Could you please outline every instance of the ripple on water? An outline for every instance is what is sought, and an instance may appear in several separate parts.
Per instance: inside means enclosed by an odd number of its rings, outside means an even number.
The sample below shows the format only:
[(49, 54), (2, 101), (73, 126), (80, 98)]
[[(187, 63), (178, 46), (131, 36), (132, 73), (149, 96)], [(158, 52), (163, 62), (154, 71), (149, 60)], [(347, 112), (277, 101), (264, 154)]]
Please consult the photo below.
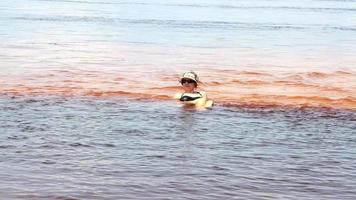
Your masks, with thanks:
[[(7, 181), (0, 183), (0, 188), (6, 188), (11, 185), (18, 189), (4, 190), (6, 195), (12, 195), (19, 199), (73, 198), (82, 199), (136, 199), (149, 198), (156, 199), (171, 198), (214, 199), (237, 197), (243, 199), (273, 199), (277, 198), (298, 199), (320, 198), (325, 199), (350, 199), (356, 195), (351, 188), (356, 179), (353, 172), (356, 158), (353, 151), (355, 147), (354, 122), (355, 113), (341, 110), (264, 108), (228, 107), (216, 106), (213, 110), (203, 111), (188, 110), (178, 106), (173, 106), (172, 102), (136, 101), (128, 101), (123, 98), (67, 98), (56, 105), (57, 97), (43, 98), (39, 97), (30, 101), (9, 99), (2, 100), (2, 104), (10, 104), (14, 107), (22, 104), (26, 109), (21, 110), (13, 109), (2, 110), (3, 116), (0, 120), (7, 125), (2, 128), (5, 134), (0, 135), (0, 166), (3, 170), (0, 174), (0, 178)], [(24, 131), (27, 126), (35, 128)], [(57, 191), (52, 191), (55, 183)], [(40, 102), (39, 106), (31, 106)], [(82, 192), (84, 187), (88, 193)]]

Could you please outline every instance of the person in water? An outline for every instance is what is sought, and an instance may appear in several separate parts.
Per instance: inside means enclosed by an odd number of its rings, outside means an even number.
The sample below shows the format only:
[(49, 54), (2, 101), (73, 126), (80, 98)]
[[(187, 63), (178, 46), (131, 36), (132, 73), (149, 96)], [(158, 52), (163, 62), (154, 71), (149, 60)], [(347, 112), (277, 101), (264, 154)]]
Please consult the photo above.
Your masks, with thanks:
[(212, 100), (208, 100), (206, 92), (202, 91), (197, 91), (197, 90), (199, 79), (196, 73), (189, 71), (191, 72), (187, 72), (183, 73), (180, 79), (180, 82), (184, 91), (183, 93), (177, 93), (174, 95), (174, 99), (180, 100), (182, 102), (189, 105), (194, 105), (197, 107), (210, 107), (214, 104)]

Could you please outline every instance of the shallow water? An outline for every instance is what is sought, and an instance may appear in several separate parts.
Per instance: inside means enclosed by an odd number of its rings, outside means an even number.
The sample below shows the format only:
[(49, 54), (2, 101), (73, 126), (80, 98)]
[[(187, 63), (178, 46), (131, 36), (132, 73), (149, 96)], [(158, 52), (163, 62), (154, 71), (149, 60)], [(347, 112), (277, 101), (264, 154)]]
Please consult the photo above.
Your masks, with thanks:
[(356, 117), (354, 112), (330, 110), (301, 109), (260, 109), (216, 107), (212, 110), (201, 111), (182, 107), (173, 103), (145, 101), (134, 101), (118, 98), (99, 99), (95, 98), (64, 98), (52, 97), (40, 98), (16, 97), (1, 97), (1, 129), (0, 180), (1, 196), (10, 199), (196, 199), (219, 199), (223, 198), (250, 199), (354, 199), (356, 194), (353, 189), (356, 185), (354, 169), (355, 165)]
[[(355, 199), (356, 135), (356, 59), (354, 55), (356, 48), (356, 0), (301, 0), (204, 1), (152, 0), (146, 1), (94, 0), (5, 0), (0, 3), (0, 199), (38, 200), (43, 199), (268, 199)], [(179, 90), (178, 75), (187, 70), (195, 70), (201, 78), (200, 89), (205, 90), (216, 103), (212, 110), (197, 110), (185, 107), (170, 98)]]

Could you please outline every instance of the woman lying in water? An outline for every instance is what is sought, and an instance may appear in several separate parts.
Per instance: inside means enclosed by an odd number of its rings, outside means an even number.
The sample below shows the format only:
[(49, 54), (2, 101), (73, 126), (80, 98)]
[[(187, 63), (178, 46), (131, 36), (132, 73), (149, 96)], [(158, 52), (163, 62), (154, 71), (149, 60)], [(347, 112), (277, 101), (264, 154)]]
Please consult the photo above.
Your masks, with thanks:
[(191, 105), (195, 105), (196, 107), (203, 108), (207, 108), (212, 106), (213, 105), (213, 101), (212, 100), (208, 100), (206, 92), (202, 91), (197, 91), (197, 88), (199, 79), (196, 73), (192, 72), (186, 72), (180, 77), (180, 82), (184, 91), (183, 93), (178, 93), (174, 95), (174, 99), (180, 100), (181, 101), (186, 104)]

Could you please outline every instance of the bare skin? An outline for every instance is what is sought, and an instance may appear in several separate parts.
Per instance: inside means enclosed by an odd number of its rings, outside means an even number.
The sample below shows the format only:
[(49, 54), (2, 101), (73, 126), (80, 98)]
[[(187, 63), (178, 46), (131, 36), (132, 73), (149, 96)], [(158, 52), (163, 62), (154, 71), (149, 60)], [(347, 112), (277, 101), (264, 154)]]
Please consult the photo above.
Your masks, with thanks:
[[(213, 105), (213, 101), (207, 99), (207, 95), (206, 92), (200, 91), (202, 92), (198, 92), (202, 95), (202, 97), (192, 101), (184, 101), (185, 104), (194, 105), (198, 108), (205, 108), (210, 107)], [(184, 94), (187, 94), (192, 93), (192, 94), (196, 93), (197, 84), (195, 82), (189, 81), (190, 82), (182, 80), (181, 82), (182, 84), (182, 89), (184, 90)], [(183, 93), (176, 93), (174, 97), (174, 99), (180, 99)]]

